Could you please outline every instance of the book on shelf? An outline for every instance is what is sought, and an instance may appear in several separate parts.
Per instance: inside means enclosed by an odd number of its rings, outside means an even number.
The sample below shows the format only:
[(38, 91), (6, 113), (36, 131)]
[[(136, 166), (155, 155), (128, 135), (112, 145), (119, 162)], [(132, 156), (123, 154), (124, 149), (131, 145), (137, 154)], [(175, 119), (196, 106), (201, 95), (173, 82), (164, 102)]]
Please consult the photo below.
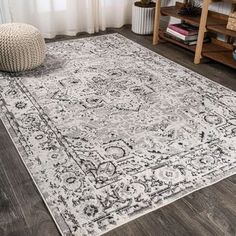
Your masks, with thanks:
[[(167, 33), (169, 32), (165, 32), (164, 35), (166, 37), (177, 41), (185, 44), (191, 46), (191, 45), (195, 45), (197, 44), (197, 40), (187, 41), (181, 39), (172, 35), (172, 34)], [(210, 38), (208, 37), (206, 37), (203, 42), (204, 43), (206, 43), (210, 42)]]
[(176, 37), (185, 41), (190, 41), (197, 40), (198, 36), (198, 34), (192, 35), (187, 35), (189, 36), (185, 35), (181, 34), (182, 33), (177, 32), (174, 30), (168, 27), (166, 30), (166, 32)]
[[(194, 41), (190, 41), (184, 42), (184, 43), (190, 46), (192, 45), (196, 45), (197, 44), (197, 40), (192, 40)], [(209, 37), (206, 37), (203, 41), (203, 43), (209, 43), (211, 41)]]
[(167, 27), (183, 35), (188, 36), (197, 35), (198, 33), (199, 28), (190, 24), (186, 23), (181, 23), (177, 24), (171, 24)]

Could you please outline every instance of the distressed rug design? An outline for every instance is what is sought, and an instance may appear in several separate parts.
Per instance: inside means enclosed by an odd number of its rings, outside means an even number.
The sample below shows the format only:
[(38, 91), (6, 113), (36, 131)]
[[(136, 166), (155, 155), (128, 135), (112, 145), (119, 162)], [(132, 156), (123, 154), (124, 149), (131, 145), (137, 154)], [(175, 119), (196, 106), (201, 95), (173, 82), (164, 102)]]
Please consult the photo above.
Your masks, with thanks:
[(236, 173), (236, 93), (205, 78), (117, 34), (101, 36), (47, 44), (47, 60), (43, 66), (33, 71), (13, 74), (0, 73), (0, 116), (36, 185), (62, 234), (80, 236), (87, 235), (91, 236), (100, 235), (116, 227), (176, 200), (194, 191), (207, 186)]

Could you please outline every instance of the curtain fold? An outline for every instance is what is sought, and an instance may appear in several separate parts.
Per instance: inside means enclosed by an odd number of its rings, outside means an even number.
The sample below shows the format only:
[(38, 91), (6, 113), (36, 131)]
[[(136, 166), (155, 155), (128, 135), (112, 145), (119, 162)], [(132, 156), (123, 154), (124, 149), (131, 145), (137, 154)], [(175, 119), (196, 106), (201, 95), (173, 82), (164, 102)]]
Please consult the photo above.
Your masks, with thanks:
[(12, 21), (11, 16), (10, 7), (9, 9), (9, 4), (8, 0), (0, 0), (0, 24), (4, 23), (8, 23)]
[[(120, 27), (131, 22), (132, 4), (135, 0), (8, 0), (8, 9), (10, 9), (13, 22), (22, 22), (31, 24), (40, 29), (45, 38), (51, 38), (57, 36), (55, 35), (64, 34), (73, 36), (80, 32), (96, 33), (100, 30), (104, 30), (108, 27)], [(5, 0), (0, 0), (0, 1), (7, 1)], [(2, 21), (7, 21), (3, 19)]]

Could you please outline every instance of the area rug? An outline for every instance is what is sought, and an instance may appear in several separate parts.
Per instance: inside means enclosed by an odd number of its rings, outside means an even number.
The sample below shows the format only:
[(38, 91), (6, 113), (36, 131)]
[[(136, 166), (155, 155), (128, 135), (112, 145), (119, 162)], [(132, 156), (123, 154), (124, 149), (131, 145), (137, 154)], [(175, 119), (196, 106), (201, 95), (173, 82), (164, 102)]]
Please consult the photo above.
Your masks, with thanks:
[(118, 34), (112, 34), (75, 40), (51, 43), (47, 45), (47, 60), (43, 66), (33, 71), (13, 74), (0, 73), (0, 116), (46, 204), (62, 234), (79, 236), (84, 235), (97, 236), (125, 223), (174, 201), (194, 191), (207, 186), (236, 173), (236, 93), (137, 44)]

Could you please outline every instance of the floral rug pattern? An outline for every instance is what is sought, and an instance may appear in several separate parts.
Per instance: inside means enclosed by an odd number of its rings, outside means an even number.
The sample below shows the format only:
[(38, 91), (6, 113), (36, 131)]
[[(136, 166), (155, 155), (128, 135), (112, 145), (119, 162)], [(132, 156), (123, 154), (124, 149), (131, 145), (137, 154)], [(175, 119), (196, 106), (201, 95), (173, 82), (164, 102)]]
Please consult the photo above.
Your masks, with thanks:
[(27, 168), (44, 199), (62, 234), (79, 236), (84, 235), (100, 235), (118, 226), (176, 200), (190, 193), (236, 173), (236, 93), (205, 78), (117, 34), (101, 36), (47, 44), (47, 59), (44, 65), (33, 71), (13, 74), (0, 73), (0, 116), (15, 144)]

